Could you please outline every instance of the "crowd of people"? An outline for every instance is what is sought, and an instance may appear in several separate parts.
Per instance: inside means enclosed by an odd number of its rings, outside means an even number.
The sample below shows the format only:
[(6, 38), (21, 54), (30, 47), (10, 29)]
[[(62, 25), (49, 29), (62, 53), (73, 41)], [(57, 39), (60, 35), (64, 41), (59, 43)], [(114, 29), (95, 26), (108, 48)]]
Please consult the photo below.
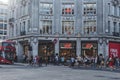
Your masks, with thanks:
[(119, 58), (112, 55), (111, 55), (108, 57), (106, 58), (102, 56), (104, 55), (100, 54), (92, 57), (86, 56), (69, 56), (69, 58), (67, 58), (64, 56), (60, 56), (57, 54), (54, 55), (41, 57), (42, 56), (34, 56), (36, 57), (31, 56), (29, 57), (25, 55), (24, 56), (23, 62), (26, 62), (33, 66), (42, 66), (42, 64), (45, 64), (47, 66), (48, 64), (61, 65), (66, 65), (71, 67), (78, 66), (78, 67), (81, 66), (87, 67), (100, 68), (104, 68), (109, 67), (111, 69), (116, 69), (120, 67), (120, 60)]
[(32, 55), (28, 57), (27, 55), (23, 55), (23, 63), (29, 63), (29, 65), (34, 66), (42, 66), (42, 64), (45, 64), (46, 66), (51, 63), (51, 64), (58, 65), (59, 65), (59, 58), (58, 54), (54, 55), (48, 56), (47, 55), (43, 57), (41, 56), (35, 56), (33, 57)]
[[(103, 55), (101, 54), (91, 57), (87, 56), (78, 56), (75, 58), (74, 59), (74, 65), (74, 66), (78, 65), (77, 66), (83, 65), (81, 66), (87, 67), (100, 68), (107, 68), (107, 67), (111, 69), (111, 70), (120, 68), (120, 58), (117, 57), (113, 55), (111, 55), (108, 57), (103, 57)], [(73, 63), (72, 59), (73, 60), (72, 58), (71, 63), (72, 61)], [(73, 66), (72, 63), (71, 65)]]

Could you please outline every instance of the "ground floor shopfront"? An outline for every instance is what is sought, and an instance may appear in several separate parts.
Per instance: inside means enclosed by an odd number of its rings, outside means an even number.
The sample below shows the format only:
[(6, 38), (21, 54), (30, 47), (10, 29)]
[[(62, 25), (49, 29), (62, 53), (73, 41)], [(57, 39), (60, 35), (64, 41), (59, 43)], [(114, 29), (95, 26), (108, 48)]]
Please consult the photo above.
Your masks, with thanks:
[(42, 57), (49, 56), (56, 54), (59, 54), (59, 56), (63, 56), (68, 59), (69, 59), (70, 56), (79, 56), (77, 55), (83, 56), (87, 55), (87, 56), (91, 57), (101, 54), (105, 57), (109, 56), (111, 54), (115, 54), (120, 57), (120, 44), (119, 40), (114, 40), (113, 38), (113, 40), (109, 38), (98, 37), (84, 38), (80, 38), (76, 37), (78, 38), (73, 37), (73, 38), (68, 37), (70, 38), (63, 37), (59, 38), (53, 37), (54, 38), (42, 37), (33, 37), (31, 38), (32, 37), (28, 38), (20, 39), (15, 40), (17, 44), (16, 43), (16, 47), (17, 55), (19, 60), (22, 60), (23, 56), (23, 54), (28, 55), (26, 56), (34, 55), (32, 56), (37, 56), (37, 55)]

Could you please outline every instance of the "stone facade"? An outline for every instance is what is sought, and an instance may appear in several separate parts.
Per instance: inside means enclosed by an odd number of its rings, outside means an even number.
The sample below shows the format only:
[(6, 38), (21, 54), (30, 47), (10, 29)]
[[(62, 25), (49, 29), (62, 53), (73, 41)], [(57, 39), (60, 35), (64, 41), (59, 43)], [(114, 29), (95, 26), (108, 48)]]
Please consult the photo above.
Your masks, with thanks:
[[(9, 19), (14, 19), (13, 24), (14, 26), (12, 27), (11, 28), (9, 24), (9, 39), (16, 41), (16, 47), (18, 58), (21, 59), (23, 54), (29, 55), (29, 54), (34, 56), (39, 55), (44, 57), (44, 56), (53, 54), (57, 53), (61, 56), (82, 55), (84, 56), (85, 53), (90, 56), (92, 56), (96, 54), (103, 54), (104, 56), (105, 57), (109, 55), (109, 43), (114, 42), (118, 42), (116, 43), (120, 44), (120, 5), (119, 0), (11, 0), (9, 6)], [(118, 1), (117, 3), (115, 2)]]

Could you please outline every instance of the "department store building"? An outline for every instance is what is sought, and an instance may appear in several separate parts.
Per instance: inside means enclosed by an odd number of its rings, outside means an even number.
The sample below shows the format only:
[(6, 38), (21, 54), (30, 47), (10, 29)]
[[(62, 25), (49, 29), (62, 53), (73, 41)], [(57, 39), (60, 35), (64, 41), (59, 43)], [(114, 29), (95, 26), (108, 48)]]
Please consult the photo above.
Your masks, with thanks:
[(10, 0), (9, 5), (9, 19), (8, 24), (9, 32), (8, 30), (9, 35), (8, 35), (10, 40), (12, 40), (16, 42), (16, 47), (17, 55), (19, 60), (22, 59), (23, 54), (36, 56), (37, 55), (44, 57), (44, 56), (58, 53), (60, 57), (61, 56), (70, 57), (71, 55), (75, 56), (79, 55), (83, 56), (86, 55), (90, 57), (101, 54), (105, 57), (111, 55), (109, 54), (113, 54), (120, 57), (120, 1), (118, 0)]

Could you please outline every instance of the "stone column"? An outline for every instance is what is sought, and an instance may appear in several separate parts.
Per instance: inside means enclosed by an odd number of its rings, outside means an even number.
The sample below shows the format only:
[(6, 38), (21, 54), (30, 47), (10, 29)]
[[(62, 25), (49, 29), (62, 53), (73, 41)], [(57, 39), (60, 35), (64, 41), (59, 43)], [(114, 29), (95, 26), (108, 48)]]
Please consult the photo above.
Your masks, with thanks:
[(59, 39), (57, 37), (57, 41), (55, 45), (55, 54), (58, 53), (59, 55)]
[(77, 38), (76, 47), (76, 53), (77, 51), (76, 55), (79, 56), (80, 56), (81, 52), (81, 43), (80, 38)]
[(104, 42), (104, 53), (105, 51), (104, 56), (107, 57), (108, 57), (109, 53), (109, 40), (105, 39)]
[(33, 41), (31, 41), (32, 46), (31, 44), (32, 48), (32, 52), (33, 56), (34, 57), (38, 55), (38, 39), (36, 38), (34, 38)]
[(18, 41), (15, 46), (16, 48), (16, 53), (18, 60), (18, 61), (22, 61), (23, 59), (23, 47)]
[(16, 50), (16, 54), (18, 57), (19, 50), (18, 46), (18, 42), (17, 40), (15, 46)]
[(103, 55), (105, 58), (106, 54), (106, 42), (104, 40), (103, 45)]
[(103, 54), (103, 43), (98, 43), (98, 55), (101, 54)]
[(105, 55), (106, 57), (109, 56), (109, 46), (107, 42), (106, 47), (106, 54)]

